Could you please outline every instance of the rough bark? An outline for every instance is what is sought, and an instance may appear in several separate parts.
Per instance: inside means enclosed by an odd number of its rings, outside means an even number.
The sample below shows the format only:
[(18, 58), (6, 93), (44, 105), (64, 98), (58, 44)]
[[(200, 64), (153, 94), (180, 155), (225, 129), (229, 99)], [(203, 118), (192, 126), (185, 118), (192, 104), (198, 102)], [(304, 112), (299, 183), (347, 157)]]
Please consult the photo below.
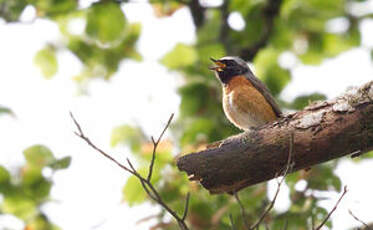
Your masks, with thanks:
[(292, 159), (293, 165), (292, 172), (302, 169), (350, 154), (356, 155), (373, 149), (373, 81), (359, 88), (350, 88), (344, 95), (332, 100), (313, 103), (301, 111), (289, 114), (274, 123), (225, 139), (217, 146), (195, 153), (182, 156), (177, 161), (178, 169), (186, 172), (191, 180), (197, 180), (212, 193), (235, 192), (245, 187), (275, 178), (283, 169), (286, 165), (290, 144), (290, 135), (294, 135)]

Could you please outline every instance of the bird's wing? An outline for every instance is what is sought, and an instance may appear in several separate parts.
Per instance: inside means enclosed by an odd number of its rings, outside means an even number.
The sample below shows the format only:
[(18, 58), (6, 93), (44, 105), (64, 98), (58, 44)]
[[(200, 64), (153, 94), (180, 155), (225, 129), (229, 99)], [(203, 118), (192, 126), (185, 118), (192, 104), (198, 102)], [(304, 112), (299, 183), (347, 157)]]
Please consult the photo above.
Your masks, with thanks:
[(249, 72), (245, 74), (245, 75), (255, 88), (261, 93), (271, 106), (277, 117), (281, 117), (282, 116), (282, 112), (275, 100), (271, 94), (269, 90), (264, 83), (260, 81), (257, 77), (255, 77), (253, 73)]

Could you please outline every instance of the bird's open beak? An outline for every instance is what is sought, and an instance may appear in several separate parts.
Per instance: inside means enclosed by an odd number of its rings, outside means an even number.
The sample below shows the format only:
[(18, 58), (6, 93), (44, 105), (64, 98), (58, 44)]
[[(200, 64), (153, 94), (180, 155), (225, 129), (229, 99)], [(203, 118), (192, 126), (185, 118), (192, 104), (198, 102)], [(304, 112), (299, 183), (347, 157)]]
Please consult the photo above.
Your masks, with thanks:
[(215, 59), (210, 57), (210, 60), (217, 66), (212, 66), (208, 68), (211, 70), (221, 72), (226, 66), (226, 65), (218, 60)]

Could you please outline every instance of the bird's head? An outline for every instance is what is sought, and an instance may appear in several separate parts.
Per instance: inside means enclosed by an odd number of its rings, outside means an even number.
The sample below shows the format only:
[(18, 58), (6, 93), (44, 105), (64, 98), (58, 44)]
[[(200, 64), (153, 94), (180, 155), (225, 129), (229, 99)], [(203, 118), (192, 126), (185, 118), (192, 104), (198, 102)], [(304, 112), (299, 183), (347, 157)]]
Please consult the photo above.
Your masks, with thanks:
[(238, 57), (234, 57), (228, 56), (218, 59), (218, 60), (211, 58), (209, 59), (214, 62), (215, 66), (209, 67), (209, 69), (214, 71), (219, 80), (224, 84), (227, 84), (233, 77), (241, 75), (246, 73), (250, 71), (251, 72), (248, 66), (245, 61)]

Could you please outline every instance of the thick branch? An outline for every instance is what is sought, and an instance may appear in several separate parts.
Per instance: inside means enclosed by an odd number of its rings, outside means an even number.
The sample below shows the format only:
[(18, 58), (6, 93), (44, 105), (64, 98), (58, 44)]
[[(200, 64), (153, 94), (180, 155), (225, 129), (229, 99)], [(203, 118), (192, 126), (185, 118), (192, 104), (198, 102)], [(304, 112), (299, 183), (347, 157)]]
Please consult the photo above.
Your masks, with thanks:
[(245, 187), (272, 179), (278, 175), (275, 174), (285, 167), (289, 150), (288, 138), (293, 132), (294, 136), (293, 154), (292, 159), (293, 163), (292, 172), (347, 155), (359, 151), (363, 153), (373, 149), (373, 80), (360, 88), (351, 89), (343, 95), (333, 100), (314, 103), (303, 110), (289, 115), (275, 122), (224, 140), (220, 146), (207, 149), (197, 153), (186, 155), (178, 159), (177, 164), (180, 170), (187, 172), (191, 180), (199, 180), (203, 186), (212, 193), (221, 193), (226, 192), (233, 193)]
[(190, 0), (190, 1), (188, 4), (189, 7), (191, 12), (192, 17), (194, 24), (195, 25), (197, 29), (202, 26), (205, 20), (205, 12), (206, 8), (202, 7), (199, 1), (200, 0)]

